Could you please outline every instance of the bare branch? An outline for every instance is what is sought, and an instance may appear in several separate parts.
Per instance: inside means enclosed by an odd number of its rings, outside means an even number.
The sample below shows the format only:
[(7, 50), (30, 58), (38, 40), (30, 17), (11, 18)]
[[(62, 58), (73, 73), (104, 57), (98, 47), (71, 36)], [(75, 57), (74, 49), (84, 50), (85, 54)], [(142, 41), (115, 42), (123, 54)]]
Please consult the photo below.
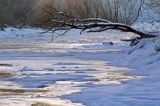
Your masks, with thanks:
[[(155, 35), (143, 32), (133, 28), (130, 26), (126, 24), (118, 23), (114, 23), (105, 19), (98, 18), (94, 18), (78, 19), (71, 17), (73, 16), (68, 16), (68, 14), (66, 14), (63, 12), (59, 12), (56, 10), (55, 9), (56, 14), (64, 18), (61, 18), (57, 19), (53, 18), (50, 22), (51, 26), (54, 23), (58, 24), (58, 29), (55, 28), (56, 29), (52, 32), (55, 32), (57, 30), (66, 30), (66, 32), (67, 32), (72, 29), (81, 29), (81, 33), (85, 32), (83, 31), (92, 32), (100, 32), (105, 31), (110, 29), (115, 30), (119, 30), (125, 32), (130, 32), (135, 34), (138, 35), (136, 39), (132, 40), (133, 41), (139, 40), (139, 39), (155, 37), (158, 35)], [(67, 34), (65, 33), (61, 35)], [(53, 28), (54, 30), (54, 27), (52, 27)], [(65, 18), (67, 19), (64, 19)]]

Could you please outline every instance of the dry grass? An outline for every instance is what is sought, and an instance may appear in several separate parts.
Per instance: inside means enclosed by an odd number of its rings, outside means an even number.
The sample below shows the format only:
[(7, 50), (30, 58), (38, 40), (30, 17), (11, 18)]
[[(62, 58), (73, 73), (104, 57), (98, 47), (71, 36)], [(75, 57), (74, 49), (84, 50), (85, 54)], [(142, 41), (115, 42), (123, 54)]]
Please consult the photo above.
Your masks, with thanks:
[(0, 96), (9, 95), (28, 95), (36, 93), (42, 93), (49, 92), (49, 90), (39, 90), (35, 89), (35, 90), (30, 89), (32, 90), (24, 89), (8, 89), (0, 88)]
[(55, 105), (47, 103), (38, 102), (31, 105), (32, 106), (63, 106), (61, 105)]
[(0, 72), (0, 78), (7, 78), (15, 76), (14, 75), (10, 73), (6, 73)]
[(11, 67), (14, 65), (8, 64), (0, 64), (0, 66)]

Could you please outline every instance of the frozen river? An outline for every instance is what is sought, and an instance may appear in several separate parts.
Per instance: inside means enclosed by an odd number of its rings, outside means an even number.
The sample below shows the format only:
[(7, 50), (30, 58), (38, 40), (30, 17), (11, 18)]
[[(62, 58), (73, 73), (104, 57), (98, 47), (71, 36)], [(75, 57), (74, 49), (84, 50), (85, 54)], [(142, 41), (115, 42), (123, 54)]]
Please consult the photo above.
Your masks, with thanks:
[[(158, 85), (154, 88), (150, 86), (160, 82), (150, 83), (149, 78), (145, 79), (143, 75), (131, 74), (126, 74), (135, 70), (124, 67), (120, 67), (120, 65), (112, 65), (112, 60), (118, 59), (124, 56), (124, 48), (127, 47), (125, 43), (120, 41), (119, 38), (125, 36), (113, 33), (111, 37), (109, 33), (107, 37), (106, 35), (95, 35), (79, 36), (81, 35), (72, 36), (72, 32), (70, 36), (65, 36), (58, 38), (52, 43), (48, 43), (49, 38), (42, 36), (31, 37), (24, 38), (16, 37), (8, 37), (5, 43), (1, 38), (0, 53), (0, 106), (84, 106), (82, 105), (92, 106), (152, 106), (160, 103), (159, 94), (157, 93), (158, 89)], [(14, 38), (14, 42), (11, 40)]]

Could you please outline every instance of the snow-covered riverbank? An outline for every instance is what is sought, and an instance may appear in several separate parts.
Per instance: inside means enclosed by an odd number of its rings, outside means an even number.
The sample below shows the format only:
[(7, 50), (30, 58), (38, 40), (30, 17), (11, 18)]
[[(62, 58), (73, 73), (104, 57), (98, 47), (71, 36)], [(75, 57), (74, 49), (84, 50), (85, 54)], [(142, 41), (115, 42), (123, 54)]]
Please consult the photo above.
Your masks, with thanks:
[(99, 33), (92, 33), (79, 35), (79, 31), (73, 30), (67, 34), (69, 36), (54, 37), (52, 44), (50, 42), (53, 36), (51, 33), (39, 34), (44, 31), (41, 29), (26, 28), (21, 30), (13, 28), (7, 28), (4, 32), (0, 32), (1, 36), (0, 45), (0, 74), (4, 76), (0, 76), (0, 106), (22, 106), (23, 103), (26, 106), (39, 106), (43, 105), (50, 106), (54, 105), (67, 106), (77, 106), (81, 105), (94, 106), (120, 106), (118, 105), (128, 106), (132, 105), (137, 106), (151, 106), (160, 104), (160, 95), (159, 91), (160, 83), (158, 83), (160, 66), (160, 55), (157, 48), (159, 45), (159, 38), (150, 39), (141, 41), (137, 46), (130, 47), (128, 43), (119, 41), (120, 39), (129, 38), (135, 35), (128, 33), (122, 33), (115, 31)]

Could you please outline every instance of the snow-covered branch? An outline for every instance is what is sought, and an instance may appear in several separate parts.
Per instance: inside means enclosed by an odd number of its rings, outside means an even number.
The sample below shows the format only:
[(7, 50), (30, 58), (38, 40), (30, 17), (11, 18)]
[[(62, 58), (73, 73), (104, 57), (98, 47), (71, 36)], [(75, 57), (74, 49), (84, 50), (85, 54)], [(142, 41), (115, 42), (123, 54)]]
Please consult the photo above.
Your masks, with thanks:
[(93, 18), (95, 19), (89, 18), (91, 19), (86, 19), (78, 20), (78, 21), (75, 19), (70, 22), (63, 21), (53, 20), (52, 21), (52, 22), (57, 23), (62, 26), (63, 26), (63, 28), (65, 27), (73, 29), (82, 29), (82, 32), (87, 30), (87, 32), (100, 32), (105, 31), (110, 29), (123, 31), (126, 32), (131, 32), (137, 34), (139, 39), (144, 38), (148, 38), (155, 37), (158, 35), (153, 35), (148, 33), (142, 32), (133, 28), (130, 26), (125, 24), (119, 23), (113, 23), (104, 19), (101, 19), (97, 18), (99, 19)]
[[(77, 19), (63, 12), (60, 12), (56, 10), (54, 12), (61, 17), (63, 18), (54, 19), (56, 18), (54, 18), (50, 21), (49, 22), (50, 26), (54, 25), (55, 24), (59, 26), (58, 30), (60, 29), (65, 30), (66, 28), (66, 32), (71, 29), (81, 29), (81, 33), (85, 31), (88, 32), (100, 32), (105, 31), (110, 29), (113, 30), (119, 30), (125, 32), (129, 32), (133, 33), (137, 35), (137, 38), (133, 40), (131, 41), (133, 41), (145, 38), (149, 38), (158, 36), (159, 35), (154, 35), (146, 32), (140, 31), (136, 29), (129, 25), (121, 23), (116, 23), (109, 21), (105, 19), (97, 18), (91, 18), (81, 19)], [(54, 30), (54, 27), (50, 27), (53, 28)]]

